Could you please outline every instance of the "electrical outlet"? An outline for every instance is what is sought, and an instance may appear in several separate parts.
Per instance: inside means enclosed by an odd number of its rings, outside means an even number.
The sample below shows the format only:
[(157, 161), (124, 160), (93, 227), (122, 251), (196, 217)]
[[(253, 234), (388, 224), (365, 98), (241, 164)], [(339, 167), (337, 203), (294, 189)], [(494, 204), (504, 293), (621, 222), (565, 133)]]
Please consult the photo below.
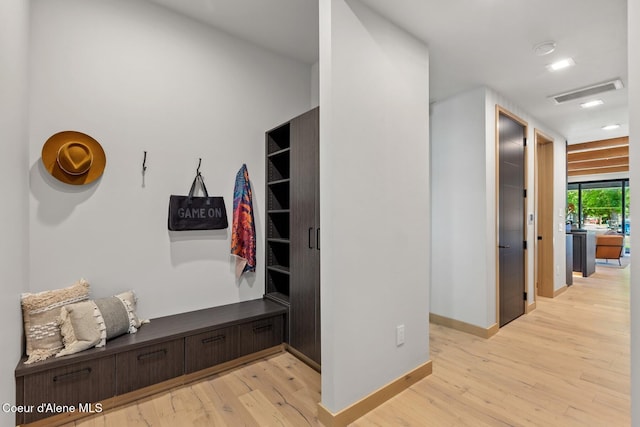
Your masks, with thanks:
[(396, 346), (400, 346), (404, 344), (405, 340), (405, 326), (403, 325), (398, 325), (396, 329)]

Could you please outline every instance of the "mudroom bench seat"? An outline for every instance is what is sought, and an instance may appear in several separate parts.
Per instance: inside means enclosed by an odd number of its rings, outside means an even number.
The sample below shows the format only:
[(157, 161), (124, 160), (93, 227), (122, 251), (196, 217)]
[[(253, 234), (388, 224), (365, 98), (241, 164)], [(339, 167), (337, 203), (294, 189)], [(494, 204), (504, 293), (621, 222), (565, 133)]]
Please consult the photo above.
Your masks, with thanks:
[(287, 309), (283, 306), (266, 299), (258, 299), (153, 319), (139, 329), (137, 333), (124, 335), (107, 342), (105, 347), (86, 350), (72, 355), (54, 358), (28, 365), (23, 364), (27, 357), (22, 358), (15, 370), (16, 392), (16, 424), (55, 425), (130, 402), (145, 396), (183, 384), (283, 350), (284, 335)]

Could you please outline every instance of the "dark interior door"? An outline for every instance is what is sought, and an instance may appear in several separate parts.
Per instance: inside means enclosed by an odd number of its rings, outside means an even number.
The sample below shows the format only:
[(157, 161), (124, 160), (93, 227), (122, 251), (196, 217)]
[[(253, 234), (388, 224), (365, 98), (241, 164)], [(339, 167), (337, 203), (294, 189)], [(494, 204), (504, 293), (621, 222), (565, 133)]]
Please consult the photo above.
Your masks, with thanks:
[(501, 113), (499, 117), (499, 240), (499, 300), (500, 326), (507, 324), (524, 313), (524, 229), (525, 225), (524, 204), (524, 145), (525, 129), (522, 124)]

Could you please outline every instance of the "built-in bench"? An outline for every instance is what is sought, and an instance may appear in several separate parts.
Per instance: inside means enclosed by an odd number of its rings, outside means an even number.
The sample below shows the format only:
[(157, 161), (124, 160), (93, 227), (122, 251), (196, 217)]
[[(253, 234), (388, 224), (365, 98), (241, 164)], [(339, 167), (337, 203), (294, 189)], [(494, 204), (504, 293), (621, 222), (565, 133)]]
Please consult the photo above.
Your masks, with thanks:
[(130, 402), (139, 398), (219, 372), (282, 350), (287, 312), (285, 307), (269, 300), (259, 299), (153, 319), (134, 334), (128, 334), (109, 341), (105, 347), (91, 349), (75, 354), (28, 365), (23, 364), (27, 357), (22, 358), (15, 370), (16, 390), (16, 424), (34, 423), (51, 426)]

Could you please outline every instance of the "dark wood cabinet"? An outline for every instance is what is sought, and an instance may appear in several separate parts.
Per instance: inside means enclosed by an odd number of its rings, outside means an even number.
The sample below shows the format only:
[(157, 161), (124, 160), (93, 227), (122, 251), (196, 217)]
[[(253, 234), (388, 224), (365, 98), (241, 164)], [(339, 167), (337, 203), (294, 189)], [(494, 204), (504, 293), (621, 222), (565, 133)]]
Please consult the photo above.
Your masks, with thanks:
[(291, 187), (291, 209), (293, 213), (291, 227), (296, 232), (292, 234), (291, 247), (291, 259), (290, 332), (289, 342), (291, 346), (320, 365), (319, 295), (320, 273), (319, 182), (319, 122), (318, 109), (314, 109), (291, 121), (291, 132), (292, 136), (291, 157), (292, 180)]
[(257, 320), (253, 322), (240, 325), (239, 328), (240, 344), (239, 355), (242, 356), (275, 346), (283, 342), (283, 318), (280, 316), (266, 319)]
[(29, 391), (22, 402), (18, 399), (19, 404), (34, 407), (33, 411), (24, 414), (24, 423), (29, 423), (61, 412), (61, 408), (72, 407), (77, 410), (80, 403), (97, 402), (115, 395), (115, 356), (110, 356), (51, 369), (29, 375), (24, 378), (24, 389)]
[(185, 369), (186, 373), (191, 373), (234, 359), (238, 356), (238, 333), (236, 327), (228, 327), (190, 336), (185, 339)]
[[(127, 334), (109, 341), (105, 347), (86, 350), (79, 353), (28, 365), (24, 364), (26, 357), (22, 358), (15, 371), (16, 385), (16, 405), (34, 406), (34, 412), (16, 413), (16, 424), (28, 423), (64, 412), (86, 412), (92, 404), (167, 381), (172, 383), (188, 373), (191, 379), (200, 375), (206, 375), (218, 365), (237, 359), (241, 363), (263, 354), (278, 350), (283, 342), (286, 307), (266, 299), (259, 299), (152, 319), (150, 323), (141, 327), (136, 334)], [(49, 403), (57, 405), (40, 411), (36, 408)], [(65, 420), (69, 421), (68, 414), (64, 414)], [(224, 367), (231, 367), (228, 362)]]
[[(267, 155), (267, 212), (268, 222), (266, 240), (266, 296), (289, 306), (288, 341), (290, 346), (316, 364), (320, 365), (320, 254), (319, 187), (319, 108), (315, 108), (266, 133)], [(284, 198), (278, 198), (277, 192)], [(285, 164), (289, 170), (284, 170)]]
[(116, 354), (116, 394), (119, 395), (170, 379), (184, 374), (184, 339), (178, 339), (158, 344), (144, 347), (139, 349)]

